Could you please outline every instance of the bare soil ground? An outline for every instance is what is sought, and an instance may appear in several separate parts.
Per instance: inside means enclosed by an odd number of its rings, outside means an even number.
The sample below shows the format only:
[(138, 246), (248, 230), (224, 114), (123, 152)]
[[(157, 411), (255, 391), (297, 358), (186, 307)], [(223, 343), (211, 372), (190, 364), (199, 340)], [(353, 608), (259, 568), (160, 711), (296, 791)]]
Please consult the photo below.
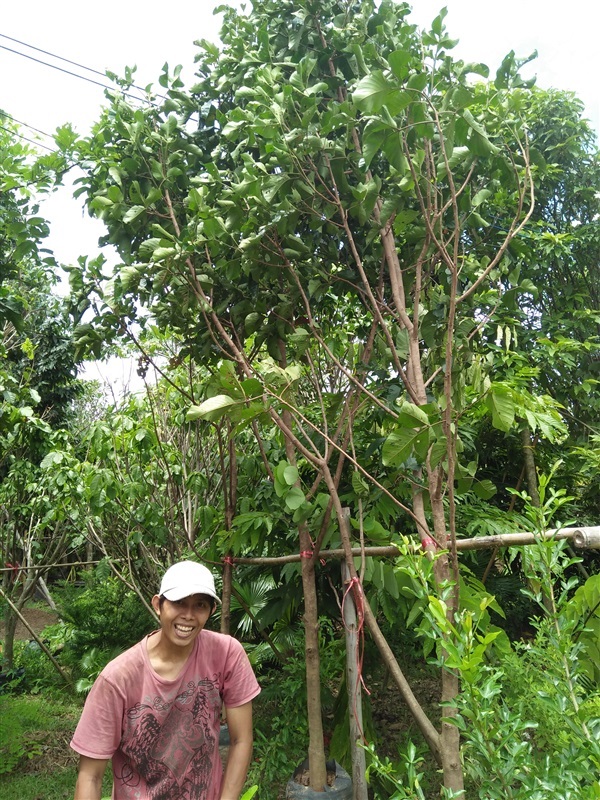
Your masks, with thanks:
[[(31, 607), (33, 608), (25, 608), (21, 613), (36, 634), (41, 633), (44, 628), (57, 622), (58, 620), (58, 615), (49, 609)], [(30, 633), (20, 620), (16, 629), (15, 638), (19, 640), (26, 640), (32, 638)], [(0, 617), (0, 641), (4, 636), (4, 623)]]

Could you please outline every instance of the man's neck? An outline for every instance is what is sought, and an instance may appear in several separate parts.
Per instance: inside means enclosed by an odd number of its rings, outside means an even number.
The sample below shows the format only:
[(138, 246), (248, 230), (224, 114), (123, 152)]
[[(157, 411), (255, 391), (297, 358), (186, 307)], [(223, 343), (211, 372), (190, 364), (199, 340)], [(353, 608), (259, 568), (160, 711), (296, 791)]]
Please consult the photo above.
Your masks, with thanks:
[(195, 641), (191, 643), (188, 647), (178, 647), (171, 645), (166, 637), (160, 632), (155, 636), (147, 638), (147, 650), (150, 663), (155, 672), (161, 677), (167, 680), (175, 680), (183, 670), (195, 646)]

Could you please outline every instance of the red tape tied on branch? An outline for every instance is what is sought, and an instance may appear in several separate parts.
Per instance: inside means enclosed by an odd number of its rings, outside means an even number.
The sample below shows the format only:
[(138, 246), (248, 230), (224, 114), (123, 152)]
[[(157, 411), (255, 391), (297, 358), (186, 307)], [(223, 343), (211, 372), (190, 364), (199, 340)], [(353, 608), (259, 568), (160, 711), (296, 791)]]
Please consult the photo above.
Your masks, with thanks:
[[(371, 694), (364, 681), (363, 674), (364, 640), (364, 595), (361, 583), (358, 577), (354, 575), (347, 583), (347, 587), (343, 595), (341, 608), (344, 625), (347, 629), (344, 619), (344, 604), (350, 592), (352, 592), (352, 600), (354, 601), (357, 618), (357, 631), (359, 635), (356, 646), (357, 684), (360, 682), (365, 692), (369, 695)], [(353, 693), (354, 699), (354, 703), (353, 714), (360, 732), (363, 742), (368, 743), (363, 729), (360, 723), (358, 712), (356, 705), (356, 693)]]
[[(311, 551), (305, 550), (300, 552), (300, 556), (301, 558), (305, 558), (312, 559), (314, 556), (315, 551), (313, 550)], [(325, 566), (326, 562), (325, 559), (321, 558), (322, 559), (319, 559), (322, 566)]]
[[(350, 592), (352, 592), (352, 598), (354, 601), (357, 618), (357, 631), (359, 638), (356, 655), (357, 661), (357, 670), (358, 678), (364, 689), (367, 694), (371, 694), (366, 685), (362, 673), (363, 669), (364, 647), (364, 605), (365, 601), (361, 581), (356, 575), (347, 582), (347, 587), (344, 593), (342, 601), (342, 620), (344, 620), (344, 605)], [(356, 587), (355, 591), (352, 590)]]
[(430, 548), (437, 550), (437, 543), (431, 536), (426, 536), (421, 539), (422, 548), (426, 550)]
[(227, 556), (223, 558), (223, 563), (232, 567), (232, 569), (235, 565), (233, 557), (229, 556)]

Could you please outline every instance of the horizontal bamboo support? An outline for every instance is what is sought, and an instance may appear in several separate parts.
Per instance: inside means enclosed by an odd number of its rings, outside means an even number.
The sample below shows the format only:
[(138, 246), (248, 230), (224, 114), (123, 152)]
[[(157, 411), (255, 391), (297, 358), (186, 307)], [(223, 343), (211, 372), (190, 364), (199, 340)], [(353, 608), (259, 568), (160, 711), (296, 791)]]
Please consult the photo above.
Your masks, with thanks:
[[(543, 539), (567, 539), (572, 541), (575, 546), (581, 549), (600, 549), (600, 526), (593, 527), (578, 527), (547, 530), (543, 535), (526, 532), (520, 532), (462, 539), (458, 539), (456, 543), (459, 551), (477, 550), (532, 545)], [(235, 563), (242, 564), (282, 565), (297, 562), (303, 557), (299, 554), (291, 554), (286, 556), (276, 557), (238, 557), (234, 559)], [(370, 546), (363, 548), (352, 548), (352, 555), (358, 557), (362, 555), (374, 557), (397, 557), (400, 553), (400, 549), (393, 545), (388, 546)], [(341, 559), (345, 556), (343, 548), (319, 551), (318, 558), (326, 559)], [(420, 548), (420, 543), (415, 543), (415, 550)]]
[[(578, 527), (547, 530), (543, 535), (526, 532), (520, 532), (462, 539), (457, 539), (457, 550), (464, 551), (532, 545), (542, 539), (569, 539), (577, 549), (600, 549), (600, 526), (582, 526)], [(303, 556), (298, 553), (277, 557), (235, 557), (234, 562), (238, 564), (278, 566), (300, 561)], [(8, 567), (0, 567), (0, 572), (18, 572), (30, 570), (46, 570), (56, 568), (68, 568), (98, 564), (100, 561), (80, 561), (78, 562)], [(371, 546), (351, 549), (353, 556), (396, 557), (400, 554), (400, 549), (393, 545), (387, 546)], [(319, 551), (318, 558), (329, 559), (341, 559), (345, 556), (343, 548)], [(420, 548), (420, 543), (415, 542), (415, 551)]]

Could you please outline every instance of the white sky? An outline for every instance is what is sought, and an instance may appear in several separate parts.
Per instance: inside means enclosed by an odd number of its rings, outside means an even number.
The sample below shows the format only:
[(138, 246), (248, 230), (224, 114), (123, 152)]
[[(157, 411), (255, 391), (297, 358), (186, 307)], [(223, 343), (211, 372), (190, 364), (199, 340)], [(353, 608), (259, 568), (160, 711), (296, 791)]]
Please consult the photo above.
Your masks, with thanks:
[[(4, 1), (0, 21), (0, 33), (103, 73), (106, 68), (122, 75), (125, 66), (137, 65), (136, 84), (156, 83), (165, 60), (172, 67), (183, 64), (183, 80), (188, 86), (193, 80), (194, 39), (206, 38), (217, 41), (220, 22), (212, 10), (221, 3), (210, 0), (180, 0), (172, 4), (150, 0), (107, 0), (94, 4), (73, 0), (24, 0), (13, 2)], [(492, 76), (506, 53), (513, 49), (517, 56), (527, 56), (536, 48), (540, 54), (524, 74), (537, 74), (540, 87), (572, 90), (585, 102), (586, 112), (596, 131), (600, 131), (600, 83), (597, 40), (600, 18), (600, 0), (445, 0), (413, 0), (410, 21), (426, 28), (444, 5), (448, 8), (446, 23), (450, 35), (461, 40), (454, 54), (468, 61), (481, 61), (489, 65)], [(97, 116), (104, 100), (102, 88), (11, 52), (9, 48), (82, 74), (79, 68), (58, 61), (0, 36), (0, 108), (17, 120), (50, 134), (64, 122), (71, 122), (79, 133), (85, 134)], [(80, 254), (96, 255), (96, 242), (103, 229), (84, 214), (81, 202), (73, 201), (65, 189), (45, 204), (42, 212), (51, 222), (52, 235), (48, 243), (61, 263), (74, 263)], [(93, 80), (102, 81), (99, 75), (84, 73)]]

